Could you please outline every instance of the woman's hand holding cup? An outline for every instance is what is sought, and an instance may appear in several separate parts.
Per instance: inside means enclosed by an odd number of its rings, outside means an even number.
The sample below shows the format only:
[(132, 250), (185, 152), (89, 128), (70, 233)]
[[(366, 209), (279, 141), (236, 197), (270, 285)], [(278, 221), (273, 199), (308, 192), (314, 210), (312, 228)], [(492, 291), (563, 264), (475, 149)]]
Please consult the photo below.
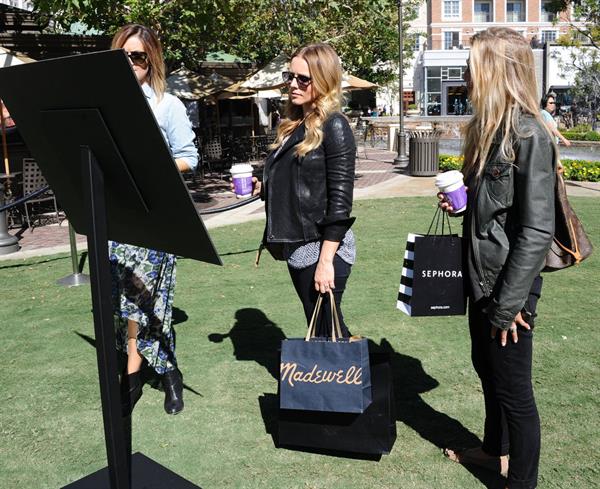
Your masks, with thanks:
[(463, 176), (461, 172), (454, 170), (438, 174), (435, 183), (439, 190), (437, 195), (440, 200), (439, 206), (442, 210), (451, 214), (460, 213), (466, 209), (467, 203), (467, 188), (463, 182)]

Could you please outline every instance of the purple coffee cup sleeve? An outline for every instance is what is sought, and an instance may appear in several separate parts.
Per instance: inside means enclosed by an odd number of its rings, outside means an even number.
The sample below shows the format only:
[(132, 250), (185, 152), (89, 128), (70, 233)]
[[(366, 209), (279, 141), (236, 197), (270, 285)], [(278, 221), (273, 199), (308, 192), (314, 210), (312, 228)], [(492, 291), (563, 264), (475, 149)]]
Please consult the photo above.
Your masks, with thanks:
[(467, 195), (466, 188), (463, 184), (463, 186), (457, 189), (450, 192), (445, 192), (444, 194), (446, 198), (454, 210), (453, 211), (454, 213), (463, 211), (467, 205)]
[(235, 194), (239, 196), (247, 196), (252, 194), (253, 189), (252, 180), (252, 176), (245, 176), (241, 177), (235, 176), (231, 179), (233, 180)]

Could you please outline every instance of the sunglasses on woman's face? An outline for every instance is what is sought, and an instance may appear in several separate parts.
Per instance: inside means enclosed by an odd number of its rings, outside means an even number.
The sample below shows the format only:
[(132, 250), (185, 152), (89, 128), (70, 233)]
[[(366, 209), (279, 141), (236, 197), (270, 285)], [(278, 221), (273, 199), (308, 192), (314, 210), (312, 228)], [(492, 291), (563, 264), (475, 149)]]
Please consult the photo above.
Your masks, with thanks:
[(146, 52), (138, 51), (133, 51), (131, 52), (127, 52), (127, 55), (133, 64), (136, 65), (143, 66), (147, 65), (148, 61), (148, 55)]
[(296, 79), (299, 88), (303, 90), (306, 89), (311, 82), (311, 77), (305, 75), (297, 74), (285, 70), (282, 74), (283, 81), (288, 84), (291, 84), (294, 79)]

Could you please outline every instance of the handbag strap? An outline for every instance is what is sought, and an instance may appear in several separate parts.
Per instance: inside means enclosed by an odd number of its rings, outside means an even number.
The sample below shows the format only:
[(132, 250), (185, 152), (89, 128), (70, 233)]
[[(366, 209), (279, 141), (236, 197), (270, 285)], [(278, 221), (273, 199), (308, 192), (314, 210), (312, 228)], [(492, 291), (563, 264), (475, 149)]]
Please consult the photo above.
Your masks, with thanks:
[[(331, 341), (336, 342), (338, 338), (342, 338), (341, 328), (337, 309), (332, 291), (328, 290), (331, 308), (331, 317), (332, 330)], [(305, 341), (308, 341), (315, 336), (317, 319), (318, 319), (323, 300), (323, 295), (319, 293), (309, 324), (305, 338)]]
[[(561, 203), (560, 207), (564, 217), (572, 243), (575, 249), (574, 250), (560, 242), (558, 238), (554, 235), (554, 242), (563, 250), (573, 256), (575, 263), (580, 263), (583, 258), (580, 252), (578, 238), (573, 222), (572, 218), (565, 213)], [(559, 200), (561, 195), (567, 203), (566, 187), (562, 173), (560, 169), (557, 172), (557, 186), (555, 198)]]

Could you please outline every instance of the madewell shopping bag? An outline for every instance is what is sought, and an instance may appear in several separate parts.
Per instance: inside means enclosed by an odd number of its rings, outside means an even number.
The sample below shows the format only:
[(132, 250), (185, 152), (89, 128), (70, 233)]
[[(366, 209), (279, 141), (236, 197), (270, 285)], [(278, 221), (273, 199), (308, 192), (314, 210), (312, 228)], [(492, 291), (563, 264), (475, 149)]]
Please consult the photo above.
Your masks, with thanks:
[(396, 307), (409, 316), (431, 316), (464, 315), (466, 311), (466, 299), (464, 275), (463, 269), (464, 257), (463, 239), (451, 233), (449, 222), (448, 223), (449, 234), (444, 234), (444, 218), (449, 220), (447, 216), (442, 216), (441, 234), (438, 234), (440, 212), (439, 208), (434, 217), (437, 221), (434, 233), (430, 234), (433, 223), (426, 235), (409, 234), (403, 263), (399, 290)]
[(350, 452), (373, 455), (390, 453), (396, 439), (396, 415), (392, 373), (389, 354), (371, 352), (370, 362), (372, 389), (372, 402), (364, 412), (359, 414), (323, 412), (300, 410), (279, 409), (278, 442), (280, 446), (319, 450), (335, 450), (338, 456), (342, 452)]
[(323, 299), (320, 294), (305, 338), (282, 340), (280, 372), (280, 408), (285, 409), (350, 413), (361, 413), (371, 404), (371, 381), (367, 340), (342, 338), (341, 330), (333, 296), (330, 291), (330, 299), (332, 315), (332, 338), (315, 338), (314, 334)]

